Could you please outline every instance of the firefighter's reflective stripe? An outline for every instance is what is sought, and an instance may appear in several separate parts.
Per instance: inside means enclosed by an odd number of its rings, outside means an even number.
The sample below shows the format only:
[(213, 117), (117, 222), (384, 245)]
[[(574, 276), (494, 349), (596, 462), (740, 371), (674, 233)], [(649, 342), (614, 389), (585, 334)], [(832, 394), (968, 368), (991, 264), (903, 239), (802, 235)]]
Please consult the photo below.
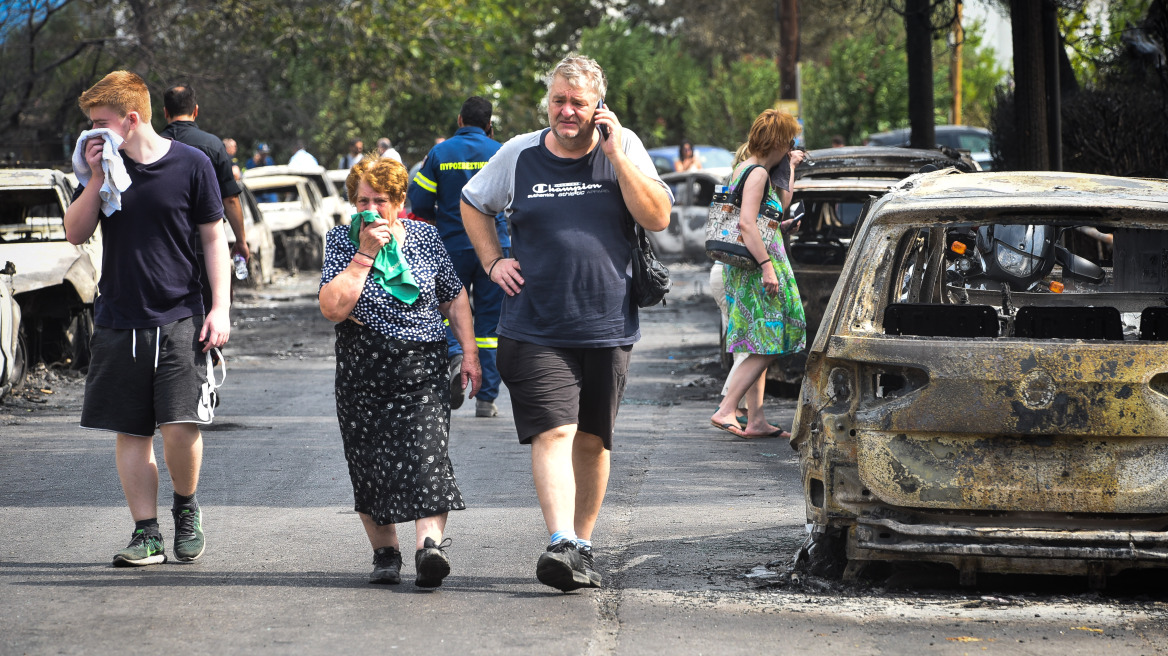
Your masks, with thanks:
[(476, 337), (476, 344), (478, 348), (497, 349), (498, 345), (498, 337)]
[(427, 178), (419, 171), (419, 172), (415, 174), (414, 181), (421, 188), (432, 193), (437, 193), (437, 186), (435, 182)]

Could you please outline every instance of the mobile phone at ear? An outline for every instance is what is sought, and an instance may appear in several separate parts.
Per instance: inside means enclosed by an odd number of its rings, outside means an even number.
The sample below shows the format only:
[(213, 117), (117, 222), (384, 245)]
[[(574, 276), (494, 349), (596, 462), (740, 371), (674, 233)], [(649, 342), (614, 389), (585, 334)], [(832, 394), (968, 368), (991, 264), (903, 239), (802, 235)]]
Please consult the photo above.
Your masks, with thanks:
[[(609, 129), (606, 125), (600, 124), (596, 124), (599, 130), (602, 138), (606, 140), (609, 138)], [(598, 101), (597, 108), (604, 108), (605, 106), (603, 98)]]

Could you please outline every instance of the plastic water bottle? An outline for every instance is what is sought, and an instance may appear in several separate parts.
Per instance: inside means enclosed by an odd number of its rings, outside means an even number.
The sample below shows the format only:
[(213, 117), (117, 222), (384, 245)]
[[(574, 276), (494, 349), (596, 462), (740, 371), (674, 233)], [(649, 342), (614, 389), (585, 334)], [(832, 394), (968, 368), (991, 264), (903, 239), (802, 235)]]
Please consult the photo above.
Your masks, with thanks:
[(248, 274), (247, 261), (242, 255), (236, 254), (233, 258), (234, 272), (235, 278), (239, 280), (243, 280), (247, 278)]

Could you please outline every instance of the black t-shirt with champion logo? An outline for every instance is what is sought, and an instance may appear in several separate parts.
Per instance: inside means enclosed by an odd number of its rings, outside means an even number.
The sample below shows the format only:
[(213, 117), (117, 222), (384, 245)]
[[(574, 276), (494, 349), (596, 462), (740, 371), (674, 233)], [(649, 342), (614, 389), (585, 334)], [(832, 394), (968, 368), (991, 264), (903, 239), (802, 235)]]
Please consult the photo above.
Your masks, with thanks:
[[(629, 345), (640, 339), (637, 307), (630, 302), (631, 250), (625, 227), (627, 212), (613, 167), (599, 146), (581, 159), (555, 157), (543, 144), (547, 130), (521, 135), (510, 140), (463, 189), (462, 200), (489, 215), (505, 212), (510, 225), (513, 258), (518, 259), (525, 284), (519, 295), (504, 297), (497, 334), (520, 341), (554, 347), (609, 347)], [(623, 150), (638, 167), (670, 193), (657, 174), (651, 159), (635, 134), (625, 128), (622, 133)]]

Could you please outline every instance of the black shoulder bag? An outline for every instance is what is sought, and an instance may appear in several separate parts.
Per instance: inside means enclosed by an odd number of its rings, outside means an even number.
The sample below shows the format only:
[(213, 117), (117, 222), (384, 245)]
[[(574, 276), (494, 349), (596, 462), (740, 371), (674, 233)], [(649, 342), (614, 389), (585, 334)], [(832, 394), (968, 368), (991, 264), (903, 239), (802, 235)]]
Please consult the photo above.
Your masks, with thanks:
[(632, 286), (633, 301), (638, 307), (643, 308), (665, 303), (665, 296), (671, 289), (671, 282), (668, 269), (657, 259), (648, 240), (644, 229), (632, 219), (631, 215), (626, 213), (627, 224), (631, 224)]

